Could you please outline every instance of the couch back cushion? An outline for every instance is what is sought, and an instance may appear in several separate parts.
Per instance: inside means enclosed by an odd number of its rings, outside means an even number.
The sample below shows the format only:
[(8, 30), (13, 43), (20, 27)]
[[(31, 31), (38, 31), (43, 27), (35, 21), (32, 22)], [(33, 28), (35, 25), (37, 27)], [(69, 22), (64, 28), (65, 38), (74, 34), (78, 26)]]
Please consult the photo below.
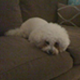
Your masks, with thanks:
[(72, 25), (75, 26), (80, 26), (80, 5), (74, 6), (67, 5), (61, 4), (59, 4), (58, 7), (58, 23), (61, 24), (72, 26)]
[(40, 17), (50, 22), (53, 22), (51, 21), (56, 22), (57, 20), (57, 3), (60, 2), (66, 4), (67, 2), (67, 0), (20, 0), (20, 4), (21, 10), (22, 11), (23, 21), (24, 21), (31, 17)]
[(0, 0), (0, 35), (1, 35), (6, 31), (11, 28), (19, 27), (21, 25), (22, 21), (21, 14), (19, 6), (19, 0)]

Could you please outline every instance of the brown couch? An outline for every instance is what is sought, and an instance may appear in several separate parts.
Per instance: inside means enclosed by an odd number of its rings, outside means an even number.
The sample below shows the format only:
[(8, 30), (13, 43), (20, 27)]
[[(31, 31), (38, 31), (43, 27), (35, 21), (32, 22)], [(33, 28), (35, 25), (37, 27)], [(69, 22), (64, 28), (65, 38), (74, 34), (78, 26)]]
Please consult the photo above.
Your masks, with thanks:
[(16, 37), (4, 36), (4, 34), (7, 30), (15, 28), (20, 26), (22, 23), (23, 22), (28, 19), (28, 18), (37, 16), (42, 18), (48, 21), (49, 22), (57, 22), (58, 20), (58, 16), (57, 12), (58, 6), (59, 1), (61, 3), (67, 4), (67, 0), (19, 0), (0, 0), (0, 80), (80, 80), (80, 29), (79, 27), (67, 26), (62, 26), (66, 28), (69, 33), (71, 41), (71, 43), (68, 50), (56, 56), (52, 56), (48, 55), (30, 44), (27, 40), (19, 37)]

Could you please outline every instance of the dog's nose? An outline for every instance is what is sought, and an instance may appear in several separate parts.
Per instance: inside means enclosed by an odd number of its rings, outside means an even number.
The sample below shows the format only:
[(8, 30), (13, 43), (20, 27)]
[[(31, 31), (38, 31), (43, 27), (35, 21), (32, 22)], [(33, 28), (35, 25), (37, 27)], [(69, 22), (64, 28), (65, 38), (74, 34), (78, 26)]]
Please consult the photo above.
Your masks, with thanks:
[(52, 50), (49, 50), (48, 53), (50, 56), (52, 54)]

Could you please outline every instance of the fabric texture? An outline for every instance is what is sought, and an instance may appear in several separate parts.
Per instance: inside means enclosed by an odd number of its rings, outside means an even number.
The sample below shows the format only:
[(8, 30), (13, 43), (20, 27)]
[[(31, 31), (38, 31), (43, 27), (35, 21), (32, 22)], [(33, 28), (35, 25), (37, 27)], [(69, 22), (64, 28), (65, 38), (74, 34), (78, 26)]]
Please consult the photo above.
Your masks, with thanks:
[(67, 26), (62, 26), (65, 27), (68, 32), (70, 37), (71, 43), (69, 47), (69, 49), (70, 47), (69, 52), (71, 55), (72, 56), (74, 65), (76, 65), (80, 64), (80, 28), (79, 27)]
[(73, 61), (69, 54), (70, 53), (64, 52), (56, 56), (50, 56), (47, 54), (43, 52), (29, 43), (28, 41), (22, 38), (16, 37), (0, 37), (0, 80), (48, 80), (50, 79), (58, 76), (72, 68), (73, 64)]
[(67, 72), (61, 75), (56, 78), (50, 79), (51, 80), (80, 80), (80, 65), (76, 66), (75, 66)]
[(69, 0), (68, 3), (70, 5), (80, 5), (80, 0)]
[(0, 35), (1, 35), (6, 31), (9, 29), (19, 27), (21, 25), (22, 21), (21, 13), (19, 5), (19, 1), (17, 0), (0, 0)]
[(71, 26), (71, 25), (76, 26), (80, 26), (80, 5), (76, 6), (72, 6), (61, 4), (59, 2), (58, 7), (58, 22), (59, 24), (63, 24)]
[(67, 3), (67, 0), (20, 0), (21, 12), (22, 12), (23, 20), (24, 21), (28, 19), (28, 18), (35, 17), (40, 17), (50, 22), (56, 22), (57, 20), (57, 5), (58, 1), (65, 4)]

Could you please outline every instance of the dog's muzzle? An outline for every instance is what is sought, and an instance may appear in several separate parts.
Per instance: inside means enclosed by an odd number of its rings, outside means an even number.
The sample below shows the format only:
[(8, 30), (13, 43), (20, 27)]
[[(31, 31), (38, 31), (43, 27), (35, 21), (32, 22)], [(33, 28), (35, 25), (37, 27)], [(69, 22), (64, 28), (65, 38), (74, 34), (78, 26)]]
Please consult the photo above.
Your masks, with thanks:
[(53, 54), (52, 50), (47, 51), (48, 54), (51, 55)]

